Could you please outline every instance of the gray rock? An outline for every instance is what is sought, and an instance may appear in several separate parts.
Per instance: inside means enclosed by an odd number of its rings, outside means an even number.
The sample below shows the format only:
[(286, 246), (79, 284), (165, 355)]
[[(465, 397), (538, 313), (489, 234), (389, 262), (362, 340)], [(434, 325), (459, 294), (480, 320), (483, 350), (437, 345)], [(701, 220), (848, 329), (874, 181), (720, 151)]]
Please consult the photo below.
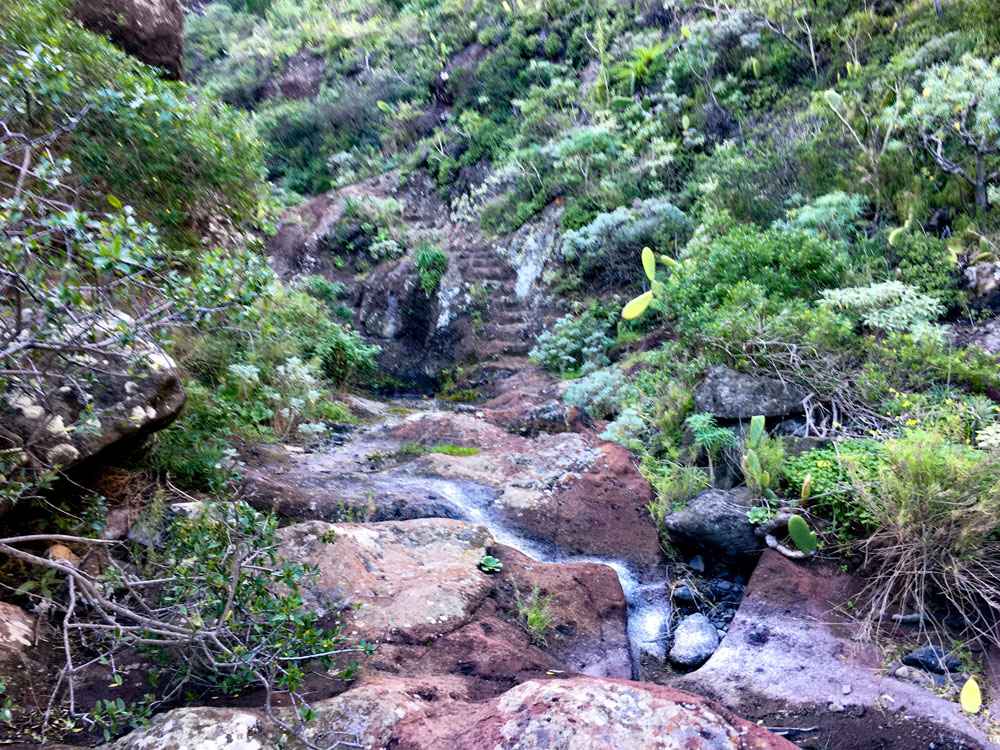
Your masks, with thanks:
[(725, 556), (736, 558), (753, 557), (761, 548), (761, 541), (756, 535), (746, 515), (751, 503), (750, 494), (743, 490), (726, 491), (718, 490), (708, 490), (693, 498), (685, 508), (668, 515), (665, 520), (665, 529), (673, 542), (698, 548), (707, 547)]
[[(36, 386), (8, 385), (0, 399), (0, 449), (18, 453), (27, 464), (29, 454), (48, 466), (68, 467), (114, 449), (132, 450), (148, 435), (169, 425), (179, 414), (186, 400), (176, 365), (169, 357), (151, 343), (139, 341), (104, 353), (103, 362), (97, 367), (90, 356), (67, 354), (60, 372), (44, 384), (51, 391), (43, 399)], [(122, 313), (115, 313), (111, 325), (120, 320), (130, 325), (132, 319)]]
[(710, 413), (719, 419), (747, 419), (753, 416), (777, 417), (802, 413), (802, 401), (806, 394), (801, 389), (776, 379), (736, 372), (727, 366), (719, 365), (711, 368), (707, 376), (695, 392), (695, 407), (697, 411)]
[(938, 674), (943, 674), (960, 670), (961, 664), (959, 659), (938, 646), (925, 646), (910, 653), (902, 658), (902, 663), (907, 666), (914, 667)]
[(682, 620), (675, 630), (674, 637), (674, 642), (668, 656), (669, 660), (675, 665), (691, 668), (699, 666), (705, 662), (717, 649), (720, 641), (717, 628), (701, 613), (691, 615)]

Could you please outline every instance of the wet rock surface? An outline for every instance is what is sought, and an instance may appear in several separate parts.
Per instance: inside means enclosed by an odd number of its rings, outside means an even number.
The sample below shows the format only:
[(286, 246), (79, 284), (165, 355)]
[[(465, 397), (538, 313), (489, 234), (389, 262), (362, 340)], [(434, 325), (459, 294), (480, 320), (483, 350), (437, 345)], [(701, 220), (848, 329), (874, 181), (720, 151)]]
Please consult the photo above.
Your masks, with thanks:
[(674, 632), (673, 644), (668, 655), (669, 660), (674, 664), (683, 668), (693, 668), (701, 665), (715, 652), (719, 644), (719, 636), (716, 626), (711, 623), (705, 615), (699, 613), (687, 616), (678, 625)]
[(853, 627), (833, 610), (853, 594), (851, 577), (815, 566), (805, 567), (770, 550), (765, 551), (747, 586), (746, 596), (718, 650), (698, 670), (672, 680), (671, 685), (711, 697), (739, 714), (771, 726), (813, 728), (796, 736), (795, 743), (804, 748), (868, 748), (876, 737), (880, 748), (948, 747), (953, 748), (986, 748), (994, 746), (974, 723), (961, 715), (957, 705), (920, 687), (882, 673), (882, 654), (874, 645), (853, 640)]
[[(547, 564), (532, 559), (514, 549), (496, 544), (485, 527), (447, 519), (425, 519), (363, 524), (329, 524), (315, 520), (281, 529), (283, 556), (318, 567), (319, 574), (304, 592), (308, 606), (323, 615), (341, 611), (346, 618), (345, 631), (351, 639), (383, 640), (382, 651), (367, 668), (399, 673), (401, 661), (409, 664), (404, 673), (427, 672), (475, 674), (486, 679), (516, 682), (518, 675), (539, 673), (549, 669), (629, 679), (632, 667), (626, 623), (627, 605), (618, 578), (611, 568), (595, 563)], [(553, 620), (543, 637), (544, 649), (529, 648), (527, 635), (518, 626), (518, 601), (527, 601), (535, 585)], [(487, 554), (497, 555), (504, 565), (500, 573), (491, 576), (478, 568), (479, 561)]]

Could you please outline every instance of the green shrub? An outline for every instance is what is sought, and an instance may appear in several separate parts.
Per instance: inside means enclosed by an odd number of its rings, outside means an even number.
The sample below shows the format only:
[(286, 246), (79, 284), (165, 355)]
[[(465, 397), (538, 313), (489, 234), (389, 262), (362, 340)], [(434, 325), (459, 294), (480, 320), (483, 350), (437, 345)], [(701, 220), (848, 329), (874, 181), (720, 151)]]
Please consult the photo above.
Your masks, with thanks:
[(153, 220), (166, 238), (194, 245), (192, 218), (218, 214), (239, 225), (257, 217), (263, 193), (261, 144), (254, 138), (244, 119), (208, 97), (194, 97), (184, 85), (163, 80), (155, 72), (111, 45), (102, 37), (85, 32), (70, 16), (67, 0), (12, 0), (0, 6), (0, 100), (8, 127), (34, 136), (69, 122), (90, 102), (91, 108), (76, 127), (73, 138), (65, 140), (64, 151), (80, 173), (84, 196), (91, 205), (104, 206), (106, 192), (125, 197), (142, 218)]
[(679, 269), (672, 270), (665, 284), (662, 307), (682, 321), (689, 318), (704, 306), (717, 307), (728, 298), (739, 284), (754, 284), (770, 298), (787, 299), (796, 297), (811, 298), (822, 289), (837, 286), (848, 265), (848, 259), (841, 245), (823, 241), (808, 233), (757, 229), (751, 226), (741, 226), (705, 243), (691, 243), (682, 255), (683, 263)]
[(565, 259), (577, 269), (582, 277), (602, 288), (626, 285), (634, 278), (632, 264), (644, 246), (658, 247), (665, 251), (685, 241), (691, 230), (691, 223), (681, 211), (666, 199), (652, 199), (635, 203), (631, 208), (620, 207), (609, 213), (600, 213), (581, 229), (565, 231), (563, 235), (562, 252)]
[(420, 280), (421, 289), (428, 297), (432, 297), (437, 291), (441, 281), (448, 268), (448, 256), (441, 249), (425, 245), (417, 249), (415, 264)]
[(919, 292), (916, 288), (897, 281), (889, 281), (862, 287), (851, 287), (823, 291), (822, 304), (837, 310), (849, 310), (857, 314), (865, 326), (887, 332), (891, 331), (910, 332), (917, 338), (942, 337), (942, 329), (932, 324), (945, 313), (945, 308), (936, 298)]
[(831, 530), (843, 539), (870, 528), (874, 521), (854, 496), (854, 483), (875, 483), (884, 459), (884, 451), (881, 443), (870, 439), (841, 439), (828, 448), (815, 449), (786, 458), (780, 470), (787, 480), (789, 495), (800, 498), (806, 476), (811, 477), (808, 504), (813, 511), (831, 519), (833, 523)]
[(568, 404), (582, 408), (591, 416), (600, 419), (611, 419), (621, 411), (623, 392), (626, 382), (624, 374), (619, 369), (607, 369), (593, 372), (581, 379), (571, 383), (563, 393), (563, 399)]
[(614, 341), (609, 335), (615, 313), (595, 302), (580, 316), (568, 315), (557, 320), (551, 329), (538, 336), (536, 345), (529, 354), (532, 361), (558, 373), (576, 373), (585, 374), (610, 363), (609, 353)]
[(654, 500), (649, 504), (648, 509), (660, 532), (661, 538), (666, 538), (665, 518), (671, 513), (685, 506), (690, 499), (711, 486), (710, 476), (699, 467), (666, 459), (655, 459), (651, 456), (645, 454), (640, 463), (640, 471), (650, 484), (654, 492)]
[(919, 232), (914, 233), (904, 232), (890, 249), (890, 262), (898, 271), (900, 280), (918, 288), (927, 294), (937, 298), (947, 305), (956, 301), (957, 286), (955, 278), (955, 262), (944, 241)]
[(852, 242), (857, 238), (863, 213), (868, 208), (868, 199), (864, 196), (836, 191), (819, 197), (805, 205), (787, 212), (787, 219), (775, 222), (774, 228), (808, 231), (826, 240)]

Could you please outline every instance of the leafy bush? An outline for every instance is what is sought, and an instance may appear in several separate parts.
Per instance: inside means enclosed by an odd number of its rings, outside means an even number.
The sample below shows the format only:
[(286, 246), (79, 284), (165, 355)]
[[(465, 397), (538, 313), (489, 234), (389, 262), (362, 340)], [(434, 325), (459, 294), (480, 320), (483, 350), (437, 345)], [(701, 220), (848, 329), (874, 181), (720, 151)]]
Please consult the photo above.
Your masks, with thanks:
[(634, 452), (640, 452), (652, 437), (653, 429), (638, 408), (631, 406), (624, 408), (613, 421), (609, 423), (603, 432), (599, 435), (600, 439), (618, 443)]
[(448, 268), (448, 257), (441, 249), (425, 245), (417, 249), (415, 264), (420, 280), (421, 289), (428, 297), (432, 297), (437, 291), (441, 281)]
[[(91, 545), (89, 553), (101, 561), (102, 575), (96, 579), (72, 566), (18, 548), (15, 555), (5, 539), (5, 552), (19, 562), (70, 581), (70, 595), (49, 611), (66, 645), (66, 667), (52, 689), (51, 706), (68, 705), (65, 715), (72, 721), (104, 730), (106, 738), (190, 691), (210, 690), (232, 695), (257, 687), (266, 693), (264, 712), (282, 729), (296, 735), (312, 714), (301, 691), (309, 669), (334, 670), (337, 658), (366, 648), (349, 646), (335, 617), (326, 627), (320, 626), (320, 614), (307, 607), (301, 591), (316, 571), (280, 556), (277, 517), (258, 513), (242, 502), (216, 502), (200, 504), (189, 512), (168, 511), (161, 501), (153, 504), (135, 528), (152, 542), (141, 553), (119, 558), (114, 547)], [(74, 665), (90, 659), (109, 666), (114, 684), (122, 684), (134, 668), (136, 649), (152, 657), (151, 680), (158, 694), (130, 707), (122, 701), (100, 701), (92, 712), (81, 712), (79, 674)], [(272, 713), (274, 692), (287, 695), (296, 717), (289, 723)], [(71, 543), (88, 546), (88, 539), (74, 538)], [(350, 677), (351, 666), (339, 674)], [(23, 539), (11, 543), (24, 547)]]
[(910, 332), (917, 338), (942, 336), (941, 330), (932, 323), (944, 314), (945, 308), (936, 298), (920, 292), (915, 288), (898, 281), (889, 281), (864, 287), (851, 287), (824, 291), (822, 303), (837, 310), (850, 310), (858, 315), (865, 326), (878, 330)]
[(33, 137), (67, 124), (87, 109), (72, 138), (60, 142), (60, 148), (78, 170), (88, 203), (103, 205), (105, 192), (126, 196), (141, 218), (153, 220), (165, 236), (193, 244), (192, 222), (216, 213), (239, 225), (257, 216), (263, 193), (261, 147), (242, 119), (225, 106), (204, 97), (194, 98), (182, 84), (164, 81), (155, 72), (71, 21), (66, 0), (13, 0), (0, 6), (0, 108), (9, 127)]
[(900, 281), (918, 288), (925, 293), (937, 298), (947, 305), (955, 301), (956, 297), (955, 262), (945, 242), (922, 233), (907, 233), (902, 234), (890, 249), (890, 261), (898, 271)]
[(609, 213), (601, 213), (581, 229), (568, 231), (563, 234), (562, 253), (565, 259), (576, 266), (583, 278), (591, 280), (599, 287), (621, 286), (633, 279), (630, 264), (644, 246), (658, 247), (665, 250), (683, 242), (691, 230), (691, 223), (681, 211), (666, 199), (651, 199), (637, 202), (630, 208), (620, 207)]
[(564, 393), (563, 398), (566, 403), (583, 408), (591, 416), (601, 419), (610, 419), (621, 411), (623, 391), (626, 381), (624, 374), (619, 369), (606, 369), (590, 373), (585, 377), (570, 384)]
[(862, 532), (871, 527), (874, 521), (854, 495), (854, 483), (875, 483), (880, 469), (884, 462), (884, 451), (881, 443), (868, 439), (841, 439), (830, 447), (811, 450), (796, 456), (787, 457), (782, 465), (781, 470), (788, 483), (789, 494), (796, 497), (801, 496), (804, 480), (810, 476), (810, 496), (807, 502), (813, 510), (833, 520), (832, 532), (845, 539), (851, 534)]
[(787, 211), (787, 219), (775, 222), (774, 227), (780, 229), (809, 231), (826, 240), (853, 242), (859, 230), (859, 222), (869, 202), (866, 196), (835, 191), (824, 195), (799, 208)]
[(749, 225), (732, 229), (722, 236), (704, 243), (691, 243), (682, 255), (683, 261), (679, 269), (672, 270), (665, 284), (662, 307), (682, 322), (689, 319), (703, 307), (715, 308), (728, 298), (739, 284), (753, 284), (768, 297), (779, 299), (811, 297), (822, 289), (836, 286), (847, 266), (848, 260), (841, 246), (820, 240), (807, 232), (762, 231)]
[(567, 315), (557, 320), (551, 329), (538, 336), (536, 344), (529, 354), (532, 361), (558, 373), (579, 373), (586, 374), (598, 368), (610, 364), (609, 353), (614, 341), (609, 335), (613, 313), (594, 302), (587, 311), (579, 316)]

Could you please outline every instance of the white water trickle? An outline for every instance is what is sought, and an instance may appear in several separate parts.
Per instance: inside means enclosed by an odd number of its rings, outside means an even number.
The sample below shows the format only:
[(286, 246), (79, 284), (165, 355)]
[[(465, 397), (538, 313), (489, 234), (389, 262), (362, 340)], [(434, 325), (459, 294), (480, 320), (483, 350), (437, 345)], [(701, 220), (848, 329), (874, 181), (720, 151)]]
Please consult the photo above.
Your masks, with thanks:
[(665, 636), (669, 629), (670, 611), (669, 583), (665, 580), (641, 576), (622, 560), (598, 557), (567, 555), (550, 544), (527, 538), (510, 529), (492, 509), (497, 494), (492, 488), (474, 483), (427, 477), (414, 477), (428, 492), (441, 496), (459, 511), (463, 520), (482, 525), (488, 529), (496, 542), (511, 547), (540, 562), (549, 563), (593, 563), (607, 565), (616, 572), (628, 606), (628, 635), (634, 664), (638, 667), (640, 655), (647, 654), (661, 660), (665, 657)]

